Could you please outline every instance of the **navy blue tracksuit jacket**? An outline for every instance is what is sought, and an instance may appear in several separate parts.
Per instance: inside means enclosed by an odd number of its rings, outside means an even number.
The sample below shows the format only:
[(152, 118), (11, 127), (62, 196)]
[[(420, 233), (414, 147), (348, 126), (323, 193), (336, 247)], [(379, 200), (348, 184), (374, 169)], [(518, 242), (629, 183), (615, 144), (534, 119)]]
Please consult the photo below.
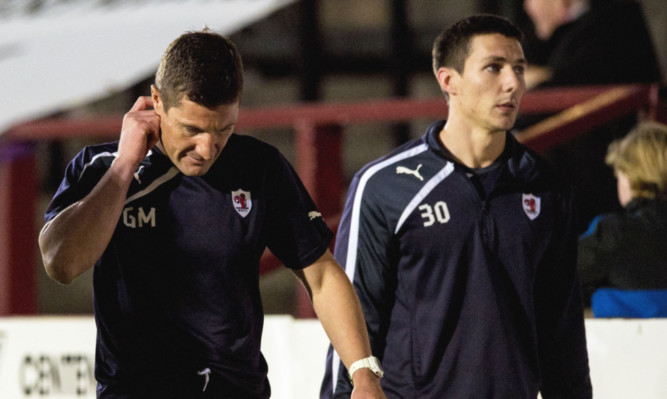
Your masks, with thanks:
[[(335, 255), (351, 279), (363, 305), (373, 353), (381, 359), (386, 373), (381, 385), (389, 398), (479, 398), (535, 399), (540, 390), (544, 398), (590, 398), (591, 390), (580, 289), (576, 273), (577, 240), (569, 190), (560, 183), (551, 167), (508, 134), (505, 151), (494, 165), (484, 170), (472, 170), (454, 161), (437, 138), (444, 121), (432, 125), (423, 137), (410, 142), (364, 167), (352, 181), (338, 234)], [(330, 349), (321, 397), (349, 398), (351, 388), (345, 368)]]

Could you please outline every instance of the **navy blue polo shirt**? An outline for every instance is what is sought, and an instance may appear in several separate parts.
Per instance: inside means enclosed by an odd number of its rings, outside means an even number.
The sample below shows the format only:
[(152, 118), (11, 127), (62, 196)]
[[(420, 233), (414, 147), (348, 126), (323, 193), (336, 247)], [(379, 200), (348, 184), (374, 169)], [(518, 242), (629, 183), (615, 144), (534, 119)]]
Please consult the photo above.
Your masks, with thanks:
[[(159, 377), (167, 387), (171, 381), (189, 378), (205, 368), (212, 369), (211, 378), (222, 382), (240, 397), (268, 397), (267, 365), (260, 351), (263, 317), (259, 286), (259, 260), (267, 246), (288, 268), (300, 269), (312, 264), (326, 251), (333, 236), (292, 167), (277, 149), (256, 139), (234, 134), (229, 140), (218, 159), (205, 176), (197, 177), (185, 176), (157, 149), (152, 149), (138, 167), (128, 193), (123, 212), (107, 248), (94, 267), (94, 307), (98, 333), (96, 355), (96, 378), (103, 384), (132, 386)], [(84, 148), (69, 164), (63, 181), (46, 212), (47, 222), (71, 204), (87, 195), (108, 169), (117, 154), (117, 142)]]

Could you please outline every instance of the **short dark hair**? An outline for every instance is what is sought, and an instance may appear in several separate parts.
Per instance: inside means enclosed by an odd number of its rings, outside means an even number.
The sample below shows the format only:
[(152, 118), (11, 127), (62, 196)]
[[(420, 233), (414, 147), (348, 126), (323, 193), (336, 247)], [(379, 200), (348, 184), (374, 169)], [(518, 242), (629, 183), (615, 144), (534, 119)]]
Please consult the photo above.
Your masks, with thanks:
[(231, 104), (240, 100), (243, 86), (243, 66), (241, 57), (235, 45), (228, 39), (206, 28), (201, 31), (183, 33), (171, 43), (163, 55), (155, 77), (155, 85), (165, 106), (165, 111), (179, 103), (184, 95), (191, 101), (209, 108), (213, 108), (222, 104)]
[(437, 74), (438, 69), (442, 67), (453, 67), (459, 74), (463, 72), (465, 61), (469, 52), (470, 42), (473, 37), (478, 35), (498, 33), (510, 38), (516, 38), (520, 43), (523, 39), (523, 34), (520, 29), (507, 19), (500, 16), (489, 14), (477, 14), (464, 19), (457, 22), (439, 34), (435, 40), (432, 51), (432, 60), (433, 72)]

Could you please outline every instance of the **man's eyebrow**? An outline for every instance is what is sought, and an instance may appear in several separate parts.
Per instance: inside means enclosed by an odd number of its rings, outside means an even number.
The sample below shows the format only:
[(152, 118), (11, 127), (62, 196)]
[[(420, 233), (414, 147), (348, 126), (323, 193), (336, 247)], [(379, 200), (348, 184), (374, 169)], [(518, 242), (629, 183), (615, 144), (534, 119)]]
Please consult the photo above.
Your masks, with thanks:
[[(490, 56), (483, 59), (481, 60), (484, 62), (511, 62), (506, 57), (498, 56)], [(526, 64), (528, 63), (526, 59), (522, 57), (513, 62), (515, 64)]]
[[(204, 131), (207, 129), (197, 126), (197, 125), (185, 122), (180, 122), (180, 121), (176, 123), (182, 128), (195, 129), (199, 131)], [(230, 122), (230, 123), (216, 130), (222, 132), (234, 127), (236, 124), (236, 122)]]
[(176, 123), (181, 127), (184, 128), (195, 129), (200, 130), (204, 130), (198, 126), (191, 123), (177, 121)]
[(236, 123), (234, 122), (232, 122), (218, 129), (215, 130), (218, 132), (224, 132), (235, 127)]

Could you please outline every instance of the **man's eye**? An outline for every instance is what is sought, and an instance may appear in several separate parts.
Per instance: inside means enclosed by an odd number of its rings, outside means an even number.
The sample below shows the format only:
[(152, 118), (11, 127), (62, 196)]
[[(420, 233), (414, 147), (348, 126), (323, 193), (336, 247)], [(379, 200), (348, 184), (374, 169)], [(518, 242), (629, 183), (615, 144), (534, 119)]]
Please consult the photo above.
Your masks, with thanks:
[(525, 67), (522, 65), (518, 65), (520, 66), (515, 66), (514, 69), (515, 73), (520, 75), (524, 74), (525, 70)]
[(492, 72), (499, 72), (501, 68), (500, 65), (496, 64), (491, 64), (486, 67), (486, 69)]
[(219, 135), (224, 136), (230, 136), (234, 133), (235, 125), (230, 125), (232, 126), (229, 126), (220, 131), (219, 130)]

